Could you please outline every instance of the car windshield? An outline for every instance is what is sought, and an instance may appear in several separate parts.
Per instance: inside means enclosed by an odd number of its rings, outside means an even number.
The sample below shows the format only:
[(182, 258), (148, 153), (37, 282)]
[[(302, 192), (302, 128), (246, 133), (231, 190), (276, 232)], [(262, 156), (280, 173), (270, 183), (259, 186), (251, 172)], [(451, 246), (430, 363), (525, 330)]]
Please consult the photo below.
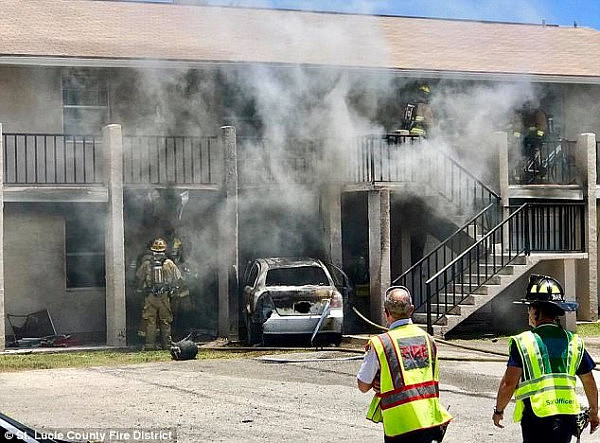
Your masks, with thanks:
[(269, 270), (266, 277), (266, 286), (290, 286), (313, 285), (329, 285), (329, 282), (323, 268), (316, 266), (305, 266), (301, 267), (279, 268)]

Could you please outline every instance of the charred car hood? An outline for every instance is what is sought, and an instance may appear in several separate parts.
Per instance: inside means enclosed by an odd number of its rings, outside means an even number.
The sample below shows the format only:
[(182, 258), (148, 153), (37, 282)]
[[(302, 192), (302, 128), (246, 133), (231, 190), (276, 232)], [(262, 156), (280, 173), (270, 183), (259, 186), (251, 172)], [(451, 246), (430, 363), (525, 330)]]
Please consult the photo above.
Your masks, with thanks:
[(289, 287), (271, 287), (267, 288), (268, 295), (279, 315), (320, 315), (325, 305), (326, 301), (330, 299), (335, 289), (329, 287), (315, 286)]

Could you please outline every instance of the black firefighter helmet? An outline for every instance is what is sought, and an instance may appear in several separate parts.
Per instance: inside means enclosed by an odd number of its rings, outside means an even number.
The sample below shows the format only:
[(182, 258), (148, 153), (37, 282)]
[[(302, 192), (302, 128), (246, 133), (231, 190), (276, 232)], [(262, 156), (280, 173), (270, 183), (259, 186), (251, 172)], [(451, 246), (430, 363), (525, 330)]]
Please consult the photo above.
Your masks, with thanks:
[(188, 338), (189, 336), (184, 339), (178, 342), (172, 344), (170, 348), (170, 353), (173, 360), (186, 360), (195, 359), (198, 352), (198, 347), (196, 343)]
[(536, 274), (531, 274), (529, 280), (526, 292), (526, 298), (513, 303), (533, 306), (543, 304), (549, 304), (555, 306), (561, 311), (560, 316), (566, 312), (577, 311), (578, 303), (566, 301), (563, 288), (557, 280), (549, 276)]

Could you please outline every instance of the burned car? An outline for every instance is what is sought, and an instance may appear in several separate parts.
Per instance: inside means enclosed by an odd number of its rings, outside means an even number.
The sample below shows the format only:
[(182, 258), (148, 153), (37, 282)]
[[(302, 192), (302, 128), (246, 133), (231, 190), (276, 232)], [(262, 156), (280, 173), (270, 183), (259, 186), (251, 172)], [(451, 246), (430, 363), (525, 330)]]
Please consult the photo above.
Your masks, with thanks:
[(344, 304), (350, 290), (350, 284), (346, 275), (338, 268), (314, 258), (260, 258), (248, 263), (243, 276), (243, 306), (247, 343), (251, 345), (267, 341), (276, 336), (306, 336), (313, 343), (339, 345), (342, 335)]

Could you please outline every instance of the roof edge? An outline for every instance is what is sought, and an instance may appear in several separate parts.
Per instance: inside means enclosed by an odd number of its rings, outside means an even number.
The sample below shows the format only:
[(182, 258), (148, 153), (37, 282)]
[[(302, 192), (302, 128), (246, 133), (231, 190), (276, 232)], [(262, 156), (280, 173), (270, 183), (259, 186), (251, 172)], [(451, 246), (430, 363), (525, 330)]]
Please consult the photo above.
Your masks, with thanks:
[[(76, 57), (17, 55), (0, 55), (0, 66), (20, 66), (102, 68), (138, 68), (142, 69), (161, 68), (165, 69), (190, 68), (249, 65), (257, 65), (283, 67), (297, 67), (299, 64), (283, 63), (273, 63), (249, 61), (188, 60), (166, 59), (131, 58)], [(505, 81), (600, 85), (600, 76), (580, 76), (532, 73), (469, 71), (453, 71), (410, 69), (406, 69), (390, 67), (376, 67), (348, 65), (303, 64), (301, 65), (310, 68), (335, 68), (356, 71), (386, 74), (394, 73), (413, 78), (437, 78), (461, 80), (482, 80)]]
[(191, 0), (166, 0), (154, 2), (150, 2), (143, 0), (92, 0), (99, 1), (122, 3), (139, 3), (155, 5), (180, 6), (188, 6), (210, 8), (216, 8), (246, 10), (259, 11), (274, 11), (299, 13), (321, 14), (391, 18), (413, 19), (443, 21), (475, 23), (488, 24), (498, 24), (528, 26), (569, 28), (572, 26), (564, 26), (557, 24), (546, 23), (543, 19), (541, 23), (510, 21), (491, 20), (462, 18), (434, 17), (403, 15), (399, 15), (388, 13), (380, 13), (358, 12), (326, 10), (294, 8), (288, 7), (274, 7), (245, 5), (205, 4)]

